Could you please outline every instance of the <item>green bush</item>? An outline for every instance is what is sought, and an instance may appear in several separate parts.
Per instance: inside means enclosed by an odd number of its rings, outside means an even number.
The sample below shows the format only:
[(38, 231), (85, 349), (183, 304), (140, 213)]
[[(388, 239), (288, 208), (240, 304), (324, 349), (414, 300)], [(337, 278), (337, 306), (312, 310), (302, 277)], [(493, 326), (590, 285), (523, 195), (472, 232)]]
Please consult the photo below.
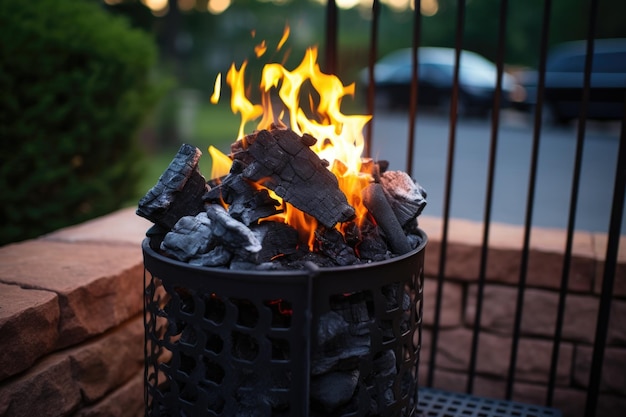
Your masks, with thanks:
[(163, 90), (155, 79), (153, 71), (156, 60), (156, 49), (153, 41), (146, 33), (130, 28), (126, 21), (108, 14), (96, 1), (72, 0), (1, 0), (0, 8), (0, 244), (29, 238), (118, 209), (138, 194), (136, 188), (142, 164), (137, 138), (139, 128), (156, 103)]

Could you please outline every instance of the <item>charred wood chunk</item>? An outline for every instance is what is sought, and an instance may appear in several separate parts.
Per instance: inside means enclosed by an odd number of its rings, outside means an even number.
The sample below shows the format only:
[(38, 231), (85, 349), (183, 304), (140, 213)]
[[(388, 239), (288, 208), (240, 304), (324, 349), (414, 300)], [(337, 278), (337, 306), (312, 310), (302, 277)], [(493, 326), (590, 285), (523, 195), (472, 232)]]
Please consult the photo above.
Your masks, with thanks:
[(181, 261), (187, 262), (194, 258), (206, 253), (210, 250), (213, 243), (212, 223), (204, 212), (194, 216), (186, 216), (181, 218), (175, 225), (169, 233), (167, 233), (161, 244), (161, 249), (165, 254)]
[(355, 214), (354, 208), (348, 204), (346, 197), (339, 188), (337, 178), (327, 168), (328, 163), (317, 156), (309, 147), (311, 136), (301, 137), (291, 130), (285, 129), (275, 129), (271, 131), (264, 130), (258, 131), (246, 150), (238, 152), (234, 157), (250, 164), (243, 171), (243, 177), (256, 182), (260, 182), (292, 205), (314, 217), (323, 225), (329, 228), (333, 227), (337, 222), (344, 222), (352, 219)]
[(356, 256), (353, 249), (345, 242), (341, 233), (334, 228), (330, 229), (317, 230), (315, 233), (316, 240), (319, 245), (319, 252), (334, 260), (335, 263), (340, 266), (344, 266), (357, 264), (359, 260)]
[(425, 190), (410, 177), (407, 173), (399, 171), (387, 171), (382, 174), (380, 178), (380, 183), (387, 199), (393, 211), (401, 225), (405, 227), (411, 223), (422, 211), (426, 205), (426, 199), (427, 195)]
[(169, 230), (173, 227), (179, 219), (185, 216), (194, 216), (204, 210), (204, 203), (201, 198), (208, 188), (205, 180), (198, 168), (198, 162), (202, 154), (200, 150), (190, 145), (183, 144), (175, 157), (159, 179), (156, 185), (139, 201), (137, 214)]
[(212, 222), (212, 233), (215, 239), (227, 248), (230, 252), (239, 256), (244, 259), (254, 262), (257, 262), (258, 253), (261, 249), (261, 245), (255, 235), (247, 226), (228, 215), (223, 207), (216, 205), (212, 205), (207, 208), (206, 214)]
[(268, 262), (279, 256), (287, 256), (297, 253), (298, 239), (298, 231), (284, 223), (267, 221), (250, 227), (261, 243), (262, 247), (258, 255), (259, 262)]
[(226, 176), (220, 185), (208, 191), (204, 197), (204, 201), (216, 204), (221, 204), (221, 202), (228, 204), (228, 212), (230, 216), (248, 226), (257, 222), (259, 219), (271, 216), (280, 212), (277, 208), (279, 202), (271, 198), (267, 189), (257, 187), (241, 175), (241, 171), (243, 168), (241, 161), (235, 161), (230, 173)]
[(355, 251), (362, 262), (367, 261), (382, 261), (391, 258), (386, 241), (381, 235), (377, 226), (367, 219), (362, 222), (360, 227), (355, 223), (349, 223), (345, 230), (346, 240), (348, 244), (355, 248)]
[(213, 225), (204, 211), (195, 216), (185, 216), (178, 221), (172, 230), (165, 237), (160, 247), (163, 252), (168, 256), (195, 265), (211, 267), (224, 266), (228, 265), (233, 256), (232, 252), (228, 251), (224, 246), (219, 246), (216, 241), (213, 234)]
[(363, 190), (363, 200), (365, 205), (384, 233), (387, 240), (393, 252), (398, 255), (405, 254), (411, 250), (410, 244), (384, 193), (381, 184), (373, 183)]
[(155, 224), (147, 230), (146, 235), (149, 239), (149, 244), (151, 248), (156, 251), (160, 250), (160, 245), (163, 240), (165, 236), (170, 230), (158, 225), (159, 224)]
[(166, 255), (195, 265), (210, 266), (220, 266), (227, 265), (234, 255), (238, 256), (252, 262), (256, 262), (257, 254), (261, 250), (261, 245), (250, 229), (240, 222), (230, 217), (221, 206), (213, 205), (208, 207), (206, 212), (202, 212), (195, 216), (185, 216), (178, 221), (172, 230), (165, 237), (160, 247)]

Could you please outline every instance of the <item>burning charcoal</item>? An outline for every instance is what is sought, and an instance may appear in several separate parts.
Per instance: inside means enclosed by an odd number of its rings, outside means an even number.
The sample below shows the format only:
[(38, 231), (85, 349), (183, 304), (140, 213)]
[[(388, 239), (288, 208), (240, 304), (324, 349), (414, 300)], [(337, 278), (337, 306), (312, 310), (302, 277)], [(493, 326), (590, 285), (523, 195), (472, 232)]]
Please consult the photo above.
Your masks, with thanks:
[(359, 228), (356, 224), (352, 224), (347, 228), (346, 237), (349, 244), (354, 247), (361, 261), (380, 261), (388, 259), (390, 255), (387, 244), (379, 232), (379, 227), (366, 219)]
[(315, 377), (311, 379), (310, 390), (310, 397), (315, 408), (319, 408), (327, 413), (331, 413), (343, 405), (349, 403), (355, 393), (358, 384), (360, 372), (357, 369), (344, 372), (332, 372)]
[(206, 214), (212, 222), (212, 232), (214, 237), (228, 249), (233, 253), (245, 259), (256, 262), (258, 253), (261, 249), (261, 244), (251, 230), (242, 223), (230, 217), (226, 211), (220, 206), (216, 205), (212, 205), (207, 208)]
[(199, 149), (183, 143), (177, 154), (156, 184), (139, 202), (137, 214), (169, 230), (173, 228), (177, 221), (184, 216), (194, 216), (204, 210), (204, 204), (201, 198), (208, 188), (205, 180), (198, 168), (198, 162), (202, 154)]
[(280, 203), (271, 198), (266, 189), (260, 189), (252, 184), (241, 175), (241, 173), (245, 166), (241, 161), (235, 160), (229, 173), (218, 186), (213, 188), (206, 193), (204, 197), (204, 201), (220, 205), (222, 201), (228, 204), (228, 211), (231, 216), (248, 226), (256, 222), (261, 218), (268, 217), (279, 212), (276, 207)]
[(315, 235), (316, 239), (319, 244), (319, 251), (333, 260), (337, 265), (342, 266), (353, 265), (358, 263), (358, 258), (356, 257), (352, 248), (346, 244), (340, 232), (333, 228), (331, 229), (325, 229), (322, 231), (316, 231)]
[(422, 211), (426, 205), (426, 199), (427, 195), (424, 189), (411, 178), (407, 173), (399, 171), (387, 171), (382, 174), (380, 178), (381, 185), (386, 197), (398, 220), (403, 227), (416, 218)]
[(377, 183), (372, 183), (363, 190), (363, 200), (365, 205), (378, 224), (385, 234), (391, 248), (394, 253), (399, 255), (404, 254), (410, 251), (411, 247), (401, 226), (385, 196), (384, 192), (381, 185)]
[(314, 252), (311, 252), (300, 245), (296, 254), (283, 257), (276, 259), (283, 264), (285, 269), (308, 269), (307, 264), (314, 264), (319, 267), (336, 267), (337, 265), (333, 260), (322, 254)]
[(235, 154), (234, 158), (246, 162), (250, 162), (243, 172), (244, 177), (256, 182), (262, 181), (265, 186), (294, 206), (316, 218), (324, 226), (331, 228), (338, 222), (344, 222), (353, 218), (355, 214), (354, 208), (349, 205), (345, 196), (338, 186), (337, 178), (327, 168), (327, 163), (320, 159), (309, 147), (313, 137), (306, 135), (305, 139), (289, 129), (275, 129), (271, 131), (262, 130), (256, 133), (253, 138), (247, 139), (250, 144), (248, 148)]
[(284, 255), (291, 255), (297, 253), (298, 237), (298, 233), (295, 229), (284, 223), (267, 221), (269, 222), (263, 222), (257, 225), (251, 226), (251, 229), (257, 238), (261, 243), (262, 248), (258, 255), (259, 262), (269, 262), (277, 256)]

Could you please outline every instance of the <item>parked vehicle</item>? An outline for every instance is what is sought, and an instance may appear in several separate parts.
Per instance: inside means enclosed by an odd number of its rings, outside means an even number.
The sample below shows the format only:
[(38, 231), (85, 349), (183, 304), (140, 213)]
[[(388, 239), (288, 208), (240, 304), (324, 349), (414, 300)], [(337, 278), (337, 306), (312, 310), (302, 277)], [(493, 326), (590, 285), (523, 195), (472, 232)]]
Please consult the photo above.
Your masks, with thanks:
[[(496, 65), (479, 54), (470, 51), (462, 50), (460, 56), (458, 109), (458, 114), (485, 114), (492, 106), (496, 87), (497, 71)], [(455, 50), (451, 48), (431, 47), (419, 47), (418, 66), (419, 85), (418, 94), (419, 105), (437, 106), (447, 113), (451, 101), (455, 60)], [(375, 65), (374, 74), (377, 104), (383, 107), (407, 106), (410, 98), (412, 70), (411, 49), (407, 48), (393, 52), (379, 60)], [(508, 106), (516, 90), (516, 83), (511, 75), (504, 73), (502, 83), (503, 94), (501, 104), (502, 108)], [(366, 69), (361, 72), (361, 79), (364, 86), (368, 86), (368, 74)]]
[[(576, 41), (560, 44), (550, 50), (546, 63), (543, 117), (562, 123), (579, 117), (583, 95), (585, 62), (587, 45), (585, 41)], [(587, 117), (597, 119), (622, 119), (626, 92), (626, 39), (596, 39), (594, 45)], [(534, 110), (537, 98), (538, 72), (534, 70), (519, 73), (519, 81), (525, 90), (526, 99), (519, 103), (518, 107), (524, 110)]]

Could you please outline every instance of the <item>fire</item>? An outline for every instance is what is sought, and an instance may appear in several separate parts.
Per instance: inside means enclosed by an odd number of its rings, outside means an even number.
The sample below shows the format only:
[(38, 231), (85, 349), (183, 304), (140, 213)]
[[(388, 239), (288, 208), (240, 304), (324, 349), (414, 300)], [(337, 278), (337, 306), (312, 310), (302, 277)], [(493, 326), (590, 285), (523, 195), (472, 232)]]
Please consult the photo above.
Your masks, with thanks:
[[(241, 114), (241, 122), (237, 140), (243, 139), (246, 124), (261, 117), (256, 129), (270, 129), (272, 124), (287, 126), (300, 135), (307, 133), (319, 140), (311, 148), (321, 158), (329, 161), (329, 168), (337, 177), (340, 188), (347, 198), (350, 205), (355, 208), (358, 224), (368, 215), (361, 198), (361, 191), (372, 181), (371, 173), (364, 166), (362, 156), (364, 145), (363, 129), (372, 117), (368, 115), (346, 115), (340, 110), (342, 99), (346, 96), (353, 96), (355, 91), (355, 83), (345, 86), (337, 76), (323, 73), (317, 63), (318, 53), (316, 48), (312, 47), (307, 50), (303, 59), (297, 68), (289, 72), (282, 64), (271, 63), (264, 66), (259, 84), (262, 104), (254, 104), (248, 99), (244, 86), (244, 74), (248, 62), (243, 63), (239, 70), (232, 64), (227, 74), (227, 82), (231, 89), (231, 108), (233, 112)], [(308, 236), (306, 240), (311, 250), (318, 221), (283, 201), (283, 221)], [(277, 94), (285, 109), (277, 115), (271, 104), (271, 97)], [(290, 32), (287, 26), (277, 49), (282, 47)], [(214, 149), (210, 151), (214, 161), (219, 158), (221, 166), (225, 159), (216, 155), (220, 152)]]

